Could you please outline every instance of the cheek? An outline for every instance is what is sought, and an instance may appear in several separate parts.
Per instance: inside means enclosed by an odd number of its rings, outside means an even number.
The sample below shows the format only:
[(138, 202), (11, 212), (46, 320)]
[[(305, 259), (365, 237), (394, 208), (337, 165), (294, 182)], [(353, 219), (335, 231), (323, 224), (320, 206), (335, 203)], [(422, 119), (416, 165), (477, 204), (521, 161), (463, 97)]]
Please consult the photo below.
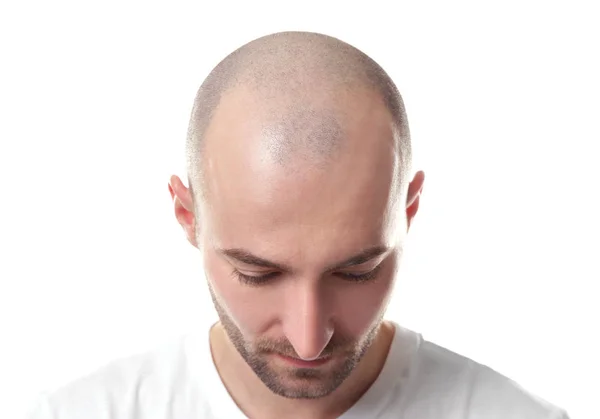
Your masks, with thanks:
[(262, 332), (273, 321), (277, 308), (269, 294), (261, 290), (246, 286), (240, 283), (232, 273), (234, 269), (229, 264), (211, 255), (206, 255), (205, 260), (205, 270), (207, 278), (213, 289), (217, 302), (242, 333), (248, 337)]
[(381, 272), (381, 276), (373, 283), (359, 284), (350, 284), (347, 289), (342, 292), (338, 293), (339, 297), (337, 303), (337, 322), (347, 334), (357, 337), (365, 334), (379, 321), (385, 310), (393, 289), (394, 279), (393, 271), (389, 271), (385, 269)]

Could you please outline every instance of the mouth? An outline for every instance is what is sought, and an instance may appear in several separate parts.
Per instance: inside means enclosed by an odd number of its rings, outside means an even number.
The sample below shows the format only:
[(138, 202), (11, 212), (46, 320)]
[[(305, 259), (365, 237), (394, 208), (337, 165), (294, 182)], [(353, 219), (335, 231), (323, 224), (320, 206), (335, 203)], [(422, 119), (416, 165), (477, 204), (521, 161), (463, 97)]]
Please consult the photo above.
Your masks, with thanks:
[(298, 368), (316, 368), (326, 364), (331, 360), (331, 357), (325, 357), (310, 361), (302, 360), (300, 359), (279, 354), (274, 355), (288, 364)]

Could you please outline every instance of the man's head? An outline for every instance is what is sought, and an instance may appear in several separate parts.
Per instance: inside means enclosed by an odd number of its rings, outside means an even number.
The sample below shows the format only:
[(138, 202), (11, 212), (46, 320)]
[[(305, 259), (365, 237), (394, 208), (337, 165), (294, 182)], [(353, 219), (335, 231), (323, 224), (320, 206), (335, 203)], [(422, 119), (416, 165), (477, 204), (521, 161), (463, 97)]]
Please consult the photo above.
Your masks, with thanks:
[[(224, 59), (205, 80), (197, 95), (192, 114), (187, 145), (189, 190), (175, 176), (170, 185), (178, 219), (192, 244), (201, 249), (212, 299), (229, 339), (258, 376), (274, 393), (293, 398), (319, 398), (332, 392), (349, 376), (376, 336), (390, 296), (407, 229), (417, 209), (424, 176), (420, 171), (410, 183), (410, 137), (402, 100), (393, 82), (375, 62), (353, 47), (334, 38), (311, 33), (287, 32), (260, 38), (245, 45)], [(302, 364), (298, 359), (317, 361)]]

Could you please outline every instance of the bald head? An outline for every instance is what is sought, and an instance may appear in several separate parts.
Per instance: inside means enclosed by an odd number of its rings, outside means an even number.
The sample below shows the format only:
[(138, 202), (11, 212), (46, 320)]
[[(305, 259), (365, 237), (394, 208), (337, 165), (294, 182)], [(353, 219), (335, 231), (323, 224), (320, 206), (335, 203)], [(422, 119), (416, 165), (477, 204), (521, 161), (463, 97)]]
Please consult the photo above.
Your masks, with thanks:
[[(261, 148), (272, 162), (286, 167), (301, 161), (317, 166), (325, 167), (345, 150), (356, 148), (348, 144), (349, 124), (366, 115), (363, 108), (365, 102), (386, 112), (391, 122), (390, 136), (399, 160), (399, 180), (402, 185), (408, 181), (411, 159), (410, 136), (403, 101), (394, 83), (381, 67), (361, 51), (337, 39), (321, 34), (302, 32), (284, 32), (266, 36), (247, 43), (223, 59), (203, 82), (196, 96), (189, 126), (186, 152), (190, 187), (197, 193), (204, 190), (202, 184), (205, 172), (207, 143), (222, 141), (222, 127), (214, 127), (215, 123), (228, 125), (235, 123), (252, 127), (251, 131), (257, 133), (253, 141), (242, 131), (237, 139), (239, 147)], [(231, 108), (236, 108), (236, 121), (217, 120), (216, 115), (226, 102), (232, 115)], [(374, 140), (365, 136), (362, 141), (367, 143)]]

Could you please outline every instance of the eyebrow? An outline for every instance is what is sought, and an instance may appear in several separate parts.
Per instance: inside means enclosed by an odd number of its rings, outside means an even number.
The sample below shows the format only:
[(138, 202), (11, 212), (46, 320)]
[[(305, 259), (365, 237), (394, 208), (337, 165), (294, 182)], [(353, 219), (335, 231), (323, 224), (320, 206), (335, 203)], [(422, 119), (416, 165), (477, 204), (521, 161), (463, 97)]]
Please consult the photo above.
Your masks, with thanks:
[[(233, 248), (231, 249), (218, 249), (218, 252), (229, 258), (234, 259), (242, 263), (255, 266), (289, 272), (293, 270), (292, 268), (284, 264), (273, 262), (255, 255), (245, 249), (237, 248)], [(342, 262), (328, 268), (327, 271), (342, 269), (347, 268), (365, 263), (389, 251), (389, 247), (383, 246), (374, 246), (366, 249)]]

